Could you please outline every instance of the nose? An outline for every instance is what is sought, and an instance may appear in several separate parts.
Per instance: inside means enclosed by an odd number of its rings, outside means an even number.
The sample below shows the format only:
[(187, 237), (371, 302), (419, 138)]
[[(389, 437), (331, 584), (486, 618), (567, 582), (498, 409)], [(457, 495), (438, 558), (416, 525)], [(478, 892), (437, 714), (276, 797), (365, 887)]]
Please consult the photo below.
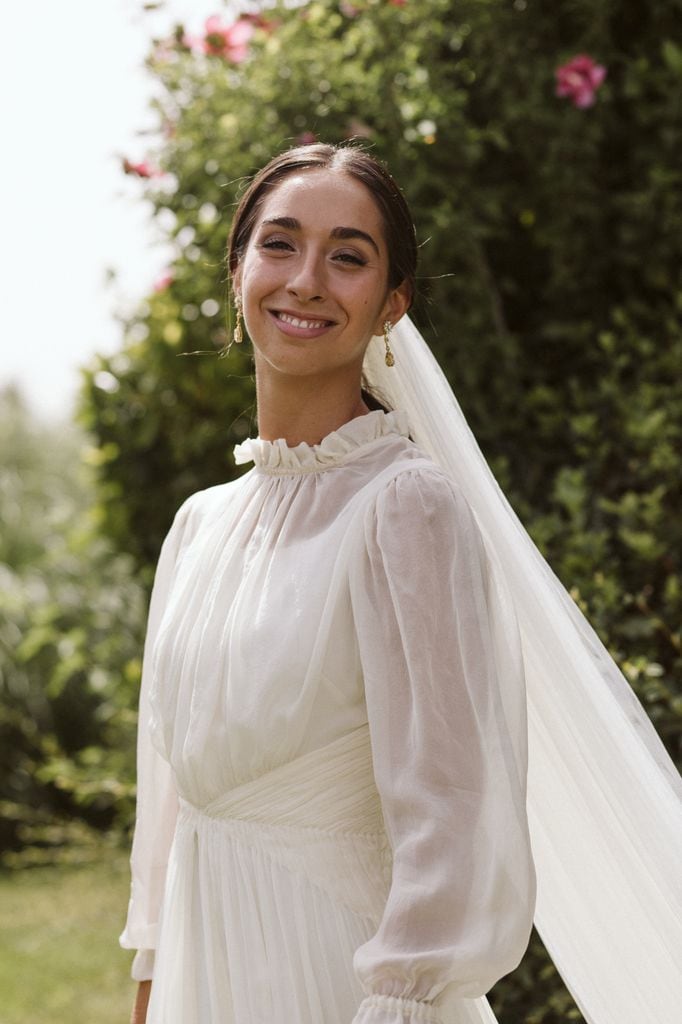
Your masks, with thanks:
[(287, 291), (301, 302), (320, 301), (324, 296), (324, 278), (320, 259), (317, 254), (312, 251), (294, 262), (292, 261), (290, 278), (287, 287)]

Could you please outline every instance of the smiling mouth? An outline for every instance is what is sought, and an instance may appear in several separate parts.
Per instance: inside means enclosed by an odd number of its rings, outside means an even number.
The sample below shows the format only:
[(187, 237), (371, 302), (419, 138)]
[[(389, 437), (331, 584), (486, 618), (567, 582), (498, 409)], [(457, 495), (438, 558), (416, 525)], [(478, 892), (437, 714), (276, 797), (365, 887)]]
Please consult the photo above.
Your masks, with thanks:
[(294, 316), (290, 314), (274, 310), (272, 312), (277, 319), (294, 327), (305, 330), (316, 329), (333, 326), (335, 322), (330, 320), (316, 319), (306, 319)]

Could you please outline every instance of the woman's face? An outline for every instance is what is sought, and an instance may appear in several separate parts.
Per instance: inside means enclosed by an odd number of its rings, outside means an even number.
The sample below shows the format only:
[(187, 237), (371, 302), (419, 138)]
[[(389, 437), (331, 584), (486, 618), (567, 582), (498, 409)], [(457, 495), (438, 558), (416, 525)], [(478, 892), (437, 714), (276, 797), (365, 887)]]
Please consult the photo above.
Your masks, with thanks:
[(330, 372), (354, 364), (360, 370), (366, 347), (374, 334), (381, 334), (386, 319), (396, 322), (409, 306), (405, 287), (388, 288), (388, 258), (381, 216), (368, 188), (349, 175), (325, 169), (307, 169), (292, 173), (271, 190), (261, 206), (247, 248), (235, 274), (235, 291), (241, 296), (245, 322), (254, 346), (257, 363), (262, 358), (280, 372), (302, 375)]

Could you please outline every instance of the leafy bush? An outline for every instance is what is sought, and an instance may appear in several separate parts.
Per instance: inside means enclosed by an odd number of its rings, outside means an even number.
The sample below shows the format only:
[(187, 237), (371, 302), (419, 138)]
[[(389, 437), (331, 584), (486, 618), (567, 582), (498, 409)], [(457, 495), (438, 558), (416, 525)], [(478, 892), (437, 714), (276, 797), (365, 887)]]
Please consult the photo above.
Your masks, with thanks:
[(131, 559), (114, 551), (110, 542), (97, 537), (87, 511), (92, 503), (92, 484), (82, 466), (83, 437), (69, 427), (59, 430), (33, 425), (16, 392), (0, 394), (0, 514), (4, 527), (0, 550), (0, 850), (4, 865), (86, 857), (97, 837), (92, 829), (122, 828), (130, 822), (134, 795), (135, 706), (140, 674), (140, 655), (146, 611), (146, 591), (133, 577)]

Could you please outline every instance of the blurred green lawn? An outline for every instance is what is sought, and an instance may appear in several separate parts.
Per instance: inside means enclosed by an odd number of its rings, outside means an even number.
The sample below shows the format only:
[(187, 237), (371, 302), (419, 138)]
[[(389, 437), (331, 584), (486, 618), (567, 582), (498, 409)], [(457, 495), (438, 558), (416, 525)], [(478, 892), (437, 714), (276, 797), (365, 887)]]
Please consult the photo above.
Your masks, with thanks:
[(74, 1024), (83, 1020), (93, 1024), (125, 1024), (129, 1019), (135, 985), (129, 973), (132, 954), (119, 948), (118, 936), (123, 926), (127, 909), (129, 878), (127, 856), (107, 850), (98, 864), (75, 867), (71, 866), (30, 868), (0, 876), (0, 1024)]

